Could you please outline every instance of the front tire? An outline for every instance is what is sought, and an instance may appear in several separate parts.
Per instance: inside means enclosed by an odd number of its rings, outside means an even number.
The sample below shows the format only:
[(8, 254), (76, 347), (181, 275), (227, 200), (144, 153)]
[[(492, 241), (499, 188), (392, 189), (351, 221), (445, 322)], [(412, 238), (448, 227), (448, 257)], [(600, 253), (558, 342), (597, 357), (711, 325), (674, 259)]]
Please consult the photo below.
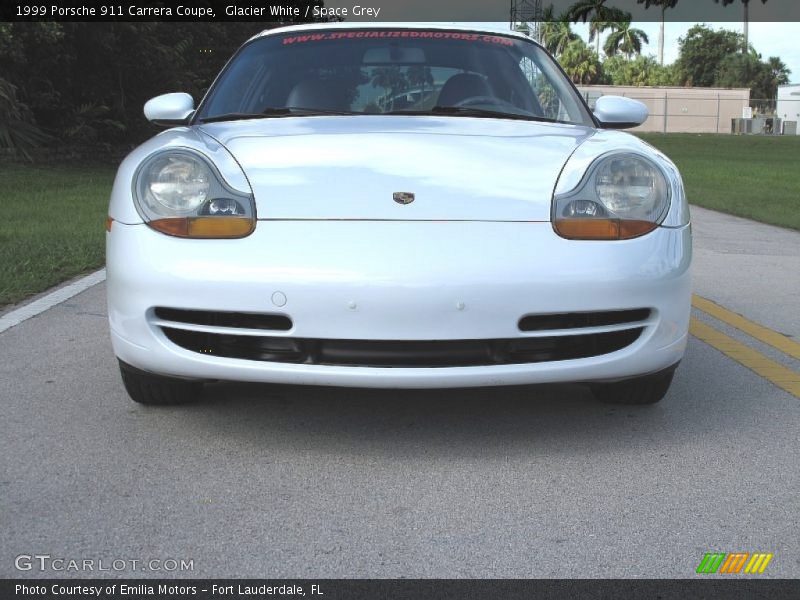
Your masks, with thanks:
[(648, 405), (658, 403), (666, 394), (673, 379), (674, 369), (650, 375), (612, 383), (599, 383), (591, 384), (590, 388), (596, 399), (604, 403), (630, 405)]
[(162, 406), (169, 405), (184, 404), (198, 400), (202, 394), (202, 382), (168, 377), (156, 375), (139, 370), (119, 360), (120, 371), (125, 388), (132, 400), (140, 404)]

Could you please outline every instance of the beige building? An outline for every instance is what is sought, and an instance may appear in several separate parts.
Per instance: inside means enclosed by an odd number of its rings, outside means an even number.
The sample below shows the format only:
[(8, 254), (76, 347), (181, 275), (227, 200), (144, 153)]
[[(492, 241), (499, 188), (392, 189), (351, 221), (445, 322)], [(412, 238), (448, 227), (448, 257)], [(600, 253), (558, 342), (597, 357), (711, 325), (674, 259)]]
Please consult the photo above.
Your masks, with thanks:
[(791, 84), (778, 87), (777, 105), (776, 112), (778, 117), (784, 120), (784, 133), (789, 134), (800, 135), (800, 104), (800, 84)]
[(731, 133), (731, 119), (743, 117), (743, 110), (750, 105), (750, 89), (744, 89), (615, 86), (594, 85), (577, 87), (592, 106), (595, 99), (603, 95), (618, 95), (633, 98), (646, 104), (650, 112), (648, 120), (634, 131), (676, 133), (680, 132), (693, 133)]

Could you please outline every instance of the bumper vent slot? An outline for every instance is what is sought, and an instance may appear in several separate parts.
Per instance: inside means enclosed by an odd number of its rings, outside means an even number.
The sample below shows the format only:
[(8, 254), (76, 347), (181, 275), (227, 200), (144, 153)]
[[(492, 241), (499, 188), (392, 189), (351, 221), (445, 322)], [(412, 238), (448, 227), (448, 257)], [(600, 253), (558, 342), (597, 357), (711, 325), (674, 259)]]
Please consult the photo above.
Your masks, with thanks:
[(268, 336), (247, 336), (201, 332), (161, 327), (168, 339), (182, 348), (207, 355), (247, 360), (337, 366), (394, 367), (456, 367), (525, 364), (585, 358), (611, 353), (623, 349), (637, 340), (645, 328), (641, 327), (621, 331), (550, 337), (482, 340), (446, 340), (402, 341), (317, 339)]
[(245, 329), (251, 329), (281, 331), (289, 331), (293, 325), (292, 320), (285, 315), (261, 313), (227, 312), (199, 310), (189, 310), (161, 307), (157, 307), (154, 312), (156, 317), (163, 320), (187, 324)]
[(586, 312), (564, 313), (537, 315), (529, 315), (520, 319), (518, 326), (521, 331), (526, 332), (585, 328), (590, 327), (611, 326), (629, 324), (637, 324), (648, 319), (651, 314), (651, 309), (642, 309), (622, 310), (595, 312)]

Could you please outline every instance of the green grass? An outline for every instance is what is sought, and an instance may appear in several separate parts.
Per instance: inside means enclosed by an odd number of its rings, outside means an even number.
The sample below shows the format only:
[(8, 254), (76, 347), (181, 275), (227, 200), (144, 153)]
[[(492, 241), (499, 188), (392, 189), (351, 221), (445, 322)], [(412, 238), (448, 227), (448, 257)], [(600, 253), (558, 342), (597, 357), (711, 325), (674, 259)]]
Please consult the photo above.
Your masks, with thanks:
[(114, 172), (114, 167), (61, 166), (51, 167), (10, 164), (0, 164), (0, 258), (0, 306), (16, 302), (79, 274), (98, 268), (104, 263), (104, 223)]
[(675, 162), (682, 174), (690, 203), (767, 223), (800, 230), (800, 136), (749, 136), (678, 134), (640, 134), (641, 138), (662, 150)]

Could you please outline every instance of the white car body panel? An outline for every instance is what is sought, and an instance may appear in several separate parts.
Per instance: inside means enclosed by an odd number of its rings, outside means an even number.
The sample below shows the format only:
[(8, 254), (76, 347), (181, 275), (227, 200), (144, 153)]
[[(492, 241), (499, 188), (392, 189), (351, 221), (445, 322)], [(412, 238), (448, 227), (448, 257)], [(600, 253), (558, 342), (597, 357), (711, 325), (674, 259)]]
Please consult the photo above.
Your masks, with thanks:
[[(288, 117), (202, 124), (169, 129), (138, 147), (120, 164), (108, 211), (114, 222), (107, 236), (108, 310), (114, 352), (121, 361), (146, 372), (192, 379), (374, 387), (449, 387), (622, 380), (671, 368), (682, 359), (688, 338), (691, 290), (691, 233), (688, 206), (678, 170), (665, 155), (632, 135), (585, 126), (490, 118), (423, 116), (360, 115)], [(620, 350), (587, 358), (479, 366), (383, 367), (275, 362), (208, 355), (183, 348), (167, 338), (161, 326), (212, 333), (231, 333), (231, 328), (166, 323), (154, 315), (154, 307), (287, 315), (293, 322), (289, 331), (269, 331), (266, 336), (328, 340), (508, 340), (620, 331), (631, 324), (565, 330), (521, 331), (519, 321), (524, 316), (647, 308), (651, 310), (639, 339)], [(132, 201), (133, 183), (139, 165), (155, 152), (188, 147), (208, 158), (231, 189), (253, 195), (258, 222), (253, 233), (241, 239), (183, 239), (161, 234), (147, 226)], [(561, 238), (551, 223), (553, 196), (576, 189), (592, 162), (612, 152), (640, 153), (660, 166), (668, 182), (672, 201), (663, 224), (644, 236), (624, 241), (577, 241)], [(419, 28), (427, 25), (341, 23), (279, 28), (260, 35), (333, 28)], [(414, 193), (415, 201), (404, 206), (392, 200), (393, 192)], [(481, 28), (437, 24), (429, 27), (483, 32)], [(239, 336), (265, 336), (264, 330), (237, 329)]]
[[(121, 360), (151, 372), (192, 377), (250, 381), (374, 387), (453, 387), (616, 379), (658, 371), (679, 362), (686, 346), (689, 314), (691, 245), (689, 228), (663, 229), (638, 239), (621, 242), (574, 242), (557, 237), (549, 223), (294, 221), (259, 222), (255, 234), (240, 240), (186, 240), (167, 237), (140, 225), (114, 227), (107, 261), (127, 266), (108, 271), (109, 315), (115, 352)], [(655, 311), (639, 341), (619, 352), (590, 358), (533, 364), (438, 368), (382, 368), (283, 364), (205, 356), (177, 347), (162, 335), (150, 314), (153, 306), (288, 314), (294, 322), (294, 329), (269, 335), (339, 339), (439, 340), (528, 337), (516, 325), (523, 315), (592, 310), (650, 307)], [(284, 294), (288, 302), (280, 308), (271, 301), (276, 291)]]
[[(336, 116), (206, 124), (200, 129), (216, 139), (238, 159), (254, 190), (259, 219), (358, 219), (550, 221), (551, 199), (559, 172), (572, 152), (594, 132), (591, 128), (497, 119), (473, 119), (419, 116)], [(404, 207), (391, 201), (391, 192), (415, 192), (416, 201)]]

